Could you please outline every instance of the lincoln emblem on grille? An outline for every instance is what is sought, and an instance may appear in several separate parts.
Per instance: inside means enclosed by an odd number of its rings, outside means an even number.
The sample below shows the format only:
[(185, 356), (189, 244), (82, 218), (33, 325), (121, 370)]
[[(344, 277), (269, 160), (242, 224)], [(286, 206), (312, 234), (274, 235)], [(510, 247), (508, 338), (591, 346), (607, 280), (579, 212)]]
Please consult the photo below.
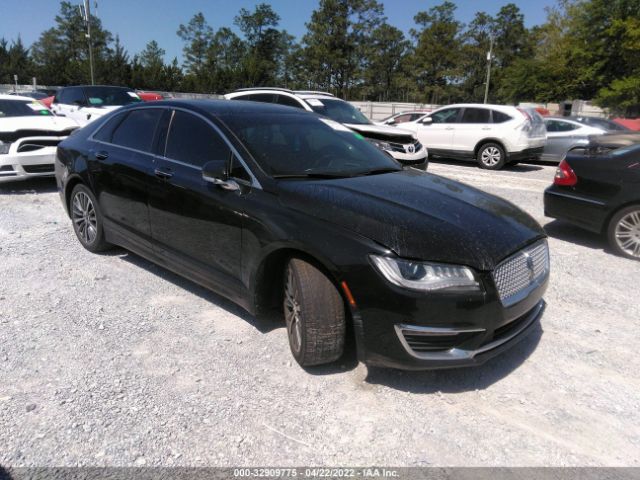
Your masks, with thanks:
[(534, 278), (535, 278), (534, 263), (533, 259), (529, 253), (525, 252), (523, 254), (525, 258), (527, 268), (529, 272), (529, 282), (533, 282)]

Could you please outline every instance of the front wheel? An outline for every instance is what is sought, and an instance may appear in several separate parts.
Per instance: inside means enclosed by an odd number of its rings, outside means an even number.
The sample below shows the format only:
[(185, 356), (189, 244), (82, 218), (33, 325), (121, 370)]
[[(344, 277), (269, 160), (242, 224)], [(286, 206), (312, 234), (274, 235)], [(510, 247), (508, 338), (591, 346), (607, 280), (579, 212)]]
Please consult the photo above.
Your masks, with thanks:
[(295, 258), (290, 260), (285, 271), (284, 287), (284, 309), (287, 331), (291, 352), (298, 363), (303, 367), (330, 363), (341, 357), (344, 349), (346, 324), (344, 304), (339, 293), (330, 280), (319, 270), (308, 262)]
[(486, 143), (479, 148), (477, 155), (477, 162), (481, 168), (491, 170), (500, 170), (506, 163), (506, 155), (504, 150), (498, 143)]
[(85, 185), (79, 184), (73, 188), (71, 195), (70, 204), (70, 212), (74, 230), (78, 239), (84, 248), (94, 253), (106, 250), (112, 246), (104, 239), (103, 219), (96, 200), (92, 192)]
[(616, 213), (609, 222), (608, 231), (607, 231), (609, 243), (614, 251), (619, 255), (636, 260), (640, 260), (640, 205), (634, 205), (625, 208)]

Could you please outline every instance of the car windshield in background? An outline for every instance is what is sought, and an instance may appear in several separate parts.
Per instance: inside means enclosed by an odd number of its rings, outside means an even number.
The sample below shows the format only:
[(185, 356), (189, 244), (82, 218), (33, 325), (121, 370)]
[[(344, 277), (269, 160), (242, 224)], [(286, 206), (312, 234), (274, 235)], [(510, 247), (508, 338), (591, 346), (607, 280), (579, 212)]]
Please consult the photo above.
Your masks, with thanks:
[(121, 88), (105, 87), (86, 87), (85, 91), (89, 105), (94, 106), (121, 106), (134, 103), (143, 102), (135, 92)]
[(375, 147), (360, 135), (334, 121), (309, 115), (286, 115), (279, 114), (270, 114), (222, 116), (222, 119), (247, 148), (263, 170), (268, 174), (275, 177), (303, 177), (310, 176), (347, 177), (401, 170), (401, 166), (389, 156)]
[(368, 118), (362, 114), (359, 110), (349, 103), (339, 99), (324, 98), (320, 99), (309, 99), (305, 100), (310, 107), (317, 113), (327, 117), (337, 122), (351, 124), (358, 124), (360, 125), (371, 124)]
[(37, 101), (13, 100), (0, 100), (0, 118), (11, 117), (36, 116), (41, 116), (52, 115), (51, 111)]

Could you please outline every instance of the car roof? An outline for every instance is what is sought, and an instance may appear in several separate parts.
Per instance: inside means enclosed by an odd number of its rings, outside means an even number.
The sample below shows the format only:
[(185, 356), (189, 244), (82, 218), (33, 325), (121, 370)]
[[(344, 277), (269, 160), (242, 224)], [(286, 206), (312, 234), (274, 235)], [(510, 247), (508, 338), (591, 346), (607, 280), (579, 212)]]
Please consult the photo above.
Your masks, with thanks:
[(342, 100), (337, 98), (332, 94), (328, 92), (305, 90), (296, 90), (296, 91), (284, 88), (272, 87), (257, 87), (255, 88), (245, 88), (236, 90), (227, 94), (230, 97), (241, 95), (268, 93), (278, 93), (303, 99), (330, 99)]
[(453, 104), (440, 107), (436, 110), (440, 110), (446, 108), (483, 108), (496, 110), (501, 111), (509, 112), (513, 112), (514, 109), (521, 108), (525, 110), (532, 108), (527, 107), (518, 107), (506, 105), (491, 104), (469, 103), (460, 103), (456, 104)]
[(124, 108), (151, 108), (160, 106), (171, 107), (180, 107), (195, 110), (193, 111), (205, 112), (212, 115), (247, 114), (247, 115), (272, 113), (287, 114), (310, 115), (311, 113), (299, 109), (276, 104), (241, 100), (234, 101), (222, 100), (194, 99), (170, 99), (144, 103), (139, 103), (133, 104)]
[(31, 97), (16, 95), (0, 94), (0, 100), (21, 100), (26, 101), (33, 102), (35, 99)]

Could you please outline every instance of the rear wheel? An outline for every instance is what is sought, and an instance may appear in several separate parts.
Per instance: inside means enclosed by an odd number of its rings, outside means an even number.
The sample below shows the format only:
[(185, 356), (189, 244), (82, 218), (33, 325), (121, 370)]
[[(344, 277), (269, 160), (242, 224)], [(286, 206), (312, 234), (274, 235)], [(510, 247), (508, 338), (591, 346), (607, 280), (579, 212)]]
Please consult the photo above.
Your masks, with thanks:
[(295, 258), (290, 260), (285, 272), (285, 281), (284, 310), (289, 342), (292, 354), (300, 366), (311, 366), (333, 362), (343, 355), (345, 336), (345, 310), (341, 296), (330, 280), (319, 270), (308, 262)]
[(73, 190), (71, 194), (70, 205), (70, 212), (74, 230), (78, 239), (85, 249), (95, 253), (106, 250), (112, 246), (104, 240), (103, 218), (93, 193), (84, 185), (78, 184)]
[(491, 170), (498, 170), (504, 167), (506, 160), (506, 155), (504, 150), (498, 143), (486, 143), (479, 148), (477, 155), (477, 162), (481, 168)]
[(611, 246), (616, 253), (631, 259), (640, 260), (640, 205), (634, 205), (622, 209), (613, 216), (608, 227), (608, 239)]

